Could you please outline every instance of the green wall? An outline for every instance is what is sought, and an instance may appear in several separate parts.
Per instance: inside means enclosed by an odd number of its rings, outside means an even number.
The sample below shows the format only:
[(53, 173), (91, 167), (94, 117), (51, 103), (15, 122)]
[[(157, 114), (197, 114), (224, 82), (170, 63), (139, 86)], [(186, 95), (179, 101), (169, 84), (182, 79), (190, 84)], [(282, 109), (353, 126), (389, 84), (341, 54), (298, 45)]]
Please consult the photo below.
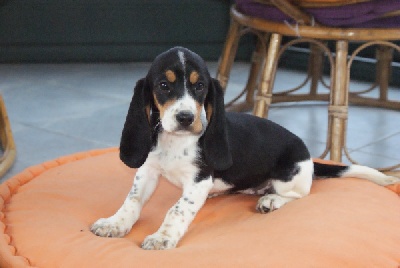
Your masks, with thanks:
[[(133, 61), (152, 61), (156, 55), (169, 48), (178, 45), (187, 47), (195, 51), (207, 60), (217, 60), (222, 50), (230, 22), (229, 9), (234, 0), (220, 0), (46, 0), (0, 0), (0, 62), (110, 62)], [(307, 53), (285, 53), (282, 63), (285, 67), (304, 70), (307, 62)], [(254, 43), (254, 36), (245, 36), (241, 41), (237, 60), (249, 60)], [(374, 66), (367, 63), (356, 63), (353, 77), (367, 80), (375, 76)], [(400, 84), (400, 67), (393, 69), (392, 79), (395, 84)], [(369, 57), (374, 57), (374, 49), (364, 50), (363, 55)], [(400, 61), (399, 53), (395, 53), (395, 61)]]
[[(216, 60), (221, 52), (229, 25), (229, 11), (230, 1), (218, 0), (147, 0), (54, 0), (50, 1), (38, 0), (3, 0), (0, 4), (0, 62), (60, 62), (79, 61), (83, 62), (102, 61), (150, 61), (159, 53), (173, 46), (180, 45), (194, 50), (206, 59)], [(242, 46), (239, 58), (248, 58), (250, 46)]]

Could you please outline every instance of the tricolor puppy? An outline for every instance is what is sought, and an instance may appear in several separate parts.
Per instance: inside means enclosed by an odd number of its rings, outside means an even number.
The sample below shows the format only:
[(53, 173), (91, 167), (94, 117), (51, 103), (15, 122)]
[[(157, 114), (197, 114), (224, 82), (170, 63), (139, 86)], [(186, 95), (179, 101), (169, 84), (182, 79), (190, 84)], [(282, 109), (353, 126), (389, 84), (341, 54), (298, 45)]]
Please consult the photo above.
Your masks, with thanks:
[(268, 120), (241, 113), (225, 113), (224, 108), (223, 92), (217, 80), (211, 78), (204, 61), (196, 54), (182, 47), (176, 47), (161, 54), (154, 61), (146, 77), (137, 82), (122, 134), (120, 148), (120, 158), (129, 167), (138, 168), (134, 179), (133, 186), (120, 209), (112, 217), (100, 219), (91, 226), (91, 231), (98, 236), (111, 237), (121, 237), (128, 233), (139, 217), (142, 207), (152, 194), (161, 175), (183, 190), (181, 198), (169, 210), (159, 230), (145, 239), (142, 245), (142, 249), (165, 249), (174, 248), (187, 230), (189, 225), (205, 202), (208, 196), (226, 193), (239, 193), (260, 195), (256, 209), (263, 214), (277, 209), (289, 202), (305, 196), (309, 194), (314, 175), (320, 177), (336, 177), (347, 176), (363, 178), (381, 185), (393, 184), (400, 179), (387, 176), (371, 168), (360, 166), (336, 166), (313, 163), (307, 149), (302, 140), (284, 128)]

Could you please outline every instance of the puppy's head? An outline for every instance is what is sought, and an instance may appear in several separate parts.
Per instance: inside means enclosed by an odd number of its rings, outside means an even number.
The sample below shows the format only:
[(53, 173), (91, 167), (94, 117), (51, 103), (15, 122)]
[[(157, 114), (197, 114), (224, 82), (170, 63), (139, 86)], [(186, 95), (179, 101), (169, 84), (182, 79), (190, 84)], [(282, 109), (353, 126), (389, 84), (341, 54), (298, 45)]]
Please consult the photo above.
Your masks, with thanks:
[(218, 81), (211, 78), (205, 63), (201, 57), (185, 48), (175, 47), (161, 54), (155, 58), (146, 77), (137, 82), (122, 134), (120, 148), (120, 156), (123, 162), (131, 167), (139, 167), (143, 164), (157, 137), (157, 132), (161, 130), (176, 135), (197, 135), (202, 136), (201, 141), (206, 162), (215, 169), (224, 169), (231, 165), (231, 160), (226, 138), (223, 93)]
[(146, 77), (154, 104), (159, 113), (159, 118), (164, 131), (179, 135), (192, 134), (200, 134), (205, 130), (207, 123), (206, 111), (204, 105), (211, 81), (209, 73), (203, 60), (196, 54), (182, 47), (177, 47), (167, 51), (156, 57)]

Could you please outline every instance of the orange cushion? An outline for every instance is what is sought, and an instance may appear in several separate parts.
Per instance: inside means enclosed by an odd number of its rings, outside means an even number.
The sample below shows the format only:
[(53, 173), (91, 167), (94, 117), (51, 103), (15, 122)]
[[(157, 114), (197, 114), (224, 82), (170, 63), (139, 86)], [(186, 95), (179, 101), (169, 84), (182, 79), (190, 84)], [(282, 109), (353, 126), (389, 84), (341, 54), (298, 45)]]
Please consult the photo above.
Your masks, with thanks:
[(156, 231), (161, 223), (167, 210), (179, 197), (181, 191), (162, 179), (154, 195), (144, 208), (140, 219), (125, 238), (104, 238), (93, 235), (88, 228), (97, 218), (110, 216), (119, 208), (130, 189), (135, 170), (127, 168), (119, 161), (117, 149), (108, 149), (77, 154), (41, 164), (31, 168), (0, 185), (0, 267), (164, 267), (287, 267), (398, 267), (400, 263), (400, 189), (399, 184), (388, 189), (360, 179), (332, 179), (315, 181), (310, 196), (289, 203), (282, 208), (269, 214), (263, 215), (255, 212), (257, 197), (240, 195), (222, 196), (208, 200), (191, 225), (187, 233), (175, 249), (163, 251), (145, 251), (140, 248), (140, 244), (146, 236)]

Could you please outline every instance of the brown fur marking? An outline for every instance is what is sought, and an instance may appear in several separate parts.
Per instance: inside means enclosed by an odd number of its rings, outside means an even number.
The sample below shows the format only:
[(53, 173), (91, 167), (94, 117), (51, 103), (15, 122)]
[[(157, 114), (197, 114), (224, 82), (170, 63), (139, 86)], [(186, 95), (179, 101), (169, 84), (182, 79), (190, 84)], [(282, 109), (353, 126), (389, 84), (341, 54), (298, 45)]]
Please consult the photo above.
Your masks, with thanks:
[(211, 104), (208, 104), (206, 108), (206, 114), (208, 122), (210, 122), (210, 121), (212, 114), (213, 111), (212, 106)]
[(167, 101), (164, 105), (161, 105), (158, 101), (154, 93), (153, 96), (156, 107), (159, 109), (160, 113), (160, 117), (163, 118), (164, 114), (166, 109), (175, 103), (175, 99)]
[(200, 133), (203, 129), (203, 123), (202, 125), (200, 114), (201, 116), (202, 106), (200, 104), (196, 103), (196, 110), (197, 110), (194, 121), (192, 127), (193, 132), (196, 133)]
[(198, 79), (199, 79), (199, 75), (196, 71), (192, 71), (192, 73), (190, 75), (189, 80), (191, 84), (193, 84), (197, 83)]
[(176, 81), (176, 74), (171, 70), (167, 70), (165, 73), (167, 80), (172, 83)]

